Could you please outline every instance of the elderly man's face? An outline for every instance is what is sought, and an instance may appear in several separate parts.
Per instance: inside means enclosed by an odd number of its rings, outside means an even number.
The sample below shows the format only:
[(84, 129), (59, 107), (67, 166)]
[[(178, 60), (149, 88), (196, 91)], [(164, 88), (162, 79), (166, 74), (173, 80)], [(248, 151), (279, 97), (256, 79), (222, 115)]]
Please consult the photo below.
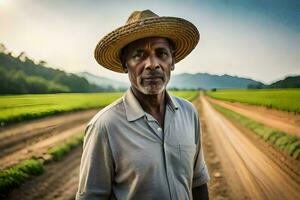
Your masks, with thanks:
[(133, 42), (128, 45), (125, 49), (125, 65), (128, 71), (128, 75), (132, 86), (139, 91), (144, 94), (151, 95), (158, 94), (164, 91), (165, 88), (170, 79), (170, 71), (174, 69), (174, 65), (172, 51), (171, 47), (168, 40), (164, 38), (145, 38)]

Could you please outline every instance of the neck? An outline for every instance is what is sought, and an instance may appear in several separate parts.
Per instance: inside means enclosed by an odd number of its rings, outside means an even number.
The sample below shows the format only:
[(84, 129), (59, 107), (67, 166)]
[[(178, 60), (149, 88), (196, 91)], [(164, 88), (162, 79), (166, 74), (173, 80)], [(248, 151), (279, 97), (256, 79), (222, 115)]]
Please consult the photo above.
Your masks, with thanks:
[(143, 109), (145, 111), (150, 114), (155, 118), (157, 119), (161, 126), (163, 126), (165, 111), (165, 89), (162, 93), (151, 95), (147, 95), (142, 93), (135, 88), (133, 87), (131, 87), (131, 89), (133, 93), (139, 102)]
[(144, 110), (145, 111), (150, 113), (153, 112), (159, 112), (163, 109), (164, 111), (165, 103), (165, 89), (162, 93), (151, 95), (147, 95), (142, 93), (133, 87), (130, 88)]

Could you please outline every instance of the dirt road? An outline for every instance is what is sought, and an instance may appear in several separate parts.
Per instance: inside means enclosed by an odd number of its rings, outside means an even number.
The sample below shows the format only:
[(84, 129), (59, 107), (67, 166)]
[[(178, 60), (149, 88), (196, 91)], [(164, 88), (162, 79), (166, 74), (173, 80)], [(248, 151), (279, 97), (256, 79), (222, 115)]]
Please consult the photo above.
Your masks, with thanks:
[(300, 193), (300, 184), (293, 179), (287, 174), (264, 153), (258, 149), (256, 145), (251, 142), (241, 131), (234, 126), (222, 115), (213, 109), (209, 103), (202, 97), (203, 111), (204, 117), (206, 121), (207, 128), (213, 141), (217, 154), (221, 155), (220, 159), (226, 175), (229, 181), (229, 184), (237, 193), (233, 199), (268, 199), (277, 200), (286, 199), (293, 200), (299, 199)]
[(256, 106), (243, 104), (239, 103), (233, 103), (225, 101), (222, 101), (206, 97), (210, 100), (209, 101), (226, 108), (241, 114), (249, 118), (259, 122), (266, 125), (293, 135), (300, 137), (300, 115), (272, 109), (268, 109), (264, 107), (260, 106)]

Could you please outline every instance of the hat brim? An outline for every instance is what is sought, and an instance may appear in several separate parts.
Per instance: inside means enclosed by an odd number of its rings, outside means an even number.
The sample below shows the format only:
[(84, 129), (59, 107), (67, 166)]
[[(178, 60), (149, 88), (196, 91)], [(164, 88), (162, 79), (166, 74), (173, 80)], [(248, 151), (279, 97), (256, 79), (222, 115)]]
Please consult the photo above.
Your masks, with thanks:
[(169, 38), (173, 42), (175, 49), (175, 63), (177, 63), (184, 58), (194, 49), (198, 42), (200, 37), (199, 33), (197, 29), (193, 24), (188, 21), (181, 18), (171, 17), (154, 17), (139, 21), (128, 24), (117, 29), (113, 31), (104, 37), (97, 45), (94, 52), (94, 56), (97, 62), (102, 66), (110, 70), (121, 73), (124, 73), (122, 65), (120, 58), (120, 51), (128, 44), (134, 41), (142, 38), (151, 37), (160, 37)]

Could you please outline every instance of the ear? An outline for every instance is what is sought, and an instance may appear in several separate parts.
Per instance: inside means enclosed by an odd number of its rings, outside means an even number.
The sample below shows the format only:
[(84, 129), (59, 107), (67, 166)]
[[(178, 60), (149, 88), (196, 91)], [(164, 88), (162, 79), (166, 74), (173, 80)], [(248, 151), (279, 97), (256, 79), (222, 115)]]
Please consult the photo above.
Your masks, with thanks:
[(175, 68), (175, 65), (173, 64), (172, 63), (171, 70), (172, 72)]
[(127, 63), (125, 62), (123, 62), (122, 65), (124, 73), (128, 73)]
[(172, 72), (175, 68), (175, 54), (173, 54), (175, 52), (172, 52), (172, 60), (171, 70)]

